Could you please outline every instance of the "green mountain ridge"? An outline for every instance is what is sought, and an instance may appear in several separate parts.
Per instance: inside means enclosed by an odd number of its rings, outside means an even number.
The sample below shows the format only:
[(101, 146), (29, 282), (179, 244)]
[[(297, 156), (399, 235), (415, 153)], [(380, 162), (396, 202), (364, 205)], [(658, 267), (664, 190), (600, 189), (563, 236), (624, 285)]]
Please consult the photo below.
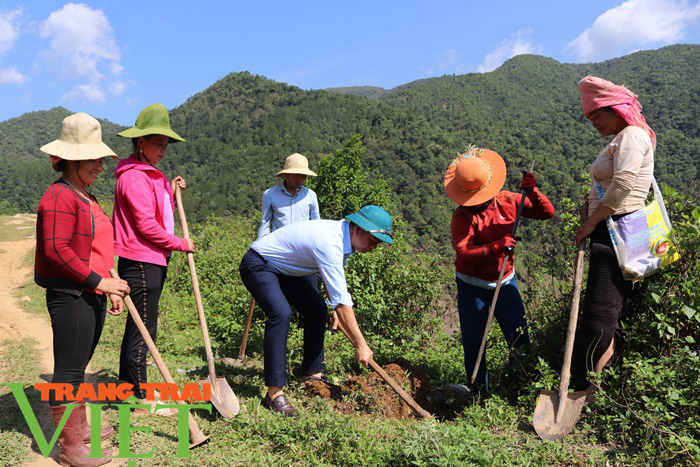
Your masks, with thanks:
[[(515, 56), (493, 72), (424, 79), (401, 85), (377, 96), (371, 87), (357, 87), (355, 94), (367, 91), (366, 97), (332, 90), (305, 90), (244, 72), (229, 74), (171, 111), (172, 126), (188, 140), (171, 146), (161, 168), (171, 177), (179, 174), (189, 178), (186, 202), (192, 221), (200, 221), (211, 215), (247, 215), (259, 209), (262, 191), (277, 182), (274, 175), (293, 151), (307, 155), (313, 167), (320, 158), (333, 152), (355, 133), (361, 134), (367, 150), (366, 166), (371, 175), (389, 179), (410, 236), (444, 245), (449, 236), (449, 220), (454, 206), (442, 191), (442, 178), (449, 162), (470, 143), (501, 153), (510, 168), (505, 190), (517, 191), (520, 171), (533, 161), (541, 187), (559, 209), (562, 197), (575, 195), (580, 189), (581, 177), (605, 143), (581, 113), (576, 83), (588, 73), (626, 84), (640, 97), (648, 123), (658, 132), (657, 179), (685, 193), (698, 194), (700, 161), (700, 83), (696, 77), (700, 62), (700, 45), (678, 45), (637, 53), (596, 64), (562, 64), (553, 59), (534, 55)], [(69, 111), (58, 108), (43, 112), (34, 112), (0, 123), (0, 209), (32, 211), (46, 187), (55, 176), (37, 148), (60, 135), (60, 121)], [(104, 141), (123, 157), (130, 153), (130, 142), (114, 136), (122, 127), (103, 120)], [(111, 197), (111, 163), (94, 188), (99, 196)]]

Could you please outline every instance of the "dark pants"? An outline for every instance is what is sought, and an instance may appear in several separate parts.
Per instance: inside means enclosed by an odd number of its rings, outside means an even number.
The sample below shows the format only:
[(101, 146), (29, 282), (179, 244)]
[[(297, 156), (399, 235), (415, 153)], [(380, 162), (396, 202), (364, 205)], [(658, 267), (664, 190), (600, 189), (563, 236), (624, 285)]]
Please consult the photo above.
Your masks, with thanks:
[(292, 306), (302, 315), (304, 323), (304, 356), (302, 364), (302, 372), (307, 373), (321, 372), (325, 369), (323, 348), (325, 327), (328, 315), (328, 308), (318, 291), (316, 275), (297, 277), (283, 275), (276, 270), (261, 256), (253, 250), (249, 250), (244, 256), (239, 266), (239, 270), (243, 283), (266, 315), (264, 343), (264, 377), (266, 386), (286, 386), (286, 366), (287, 342), (292, 310)]
[(591, 243), (591, 253), (584, 305), (575, 340), (574, 356), (572, 364), (573, 385), (576, 390), (585, 389), (589, 383), (586, 377), (587, 372), (593, 370), (595, 365), (609, 347), (614, 337), (619, 343), (620, 331), (619, 325), (621, 315), (631, 294), (633, 283), (625, 280), (620, 269), (605, 221), (598, 224), (590, 237)]
[[(46, 301), (51, 320), (53, 332), (54, 373), (51, 383), (67, 383), (72, 385), (74, 394), (83, 381), (86, 368), (93, 354), (102, 332), (106, 314), (106, 296), (92, 293), (83, 293), (78, 297), (69, 294), (46, 290)], [(49, 402), (51, 406), (59, 406), (67, 401), (56, 401), (54, 391), (50, 391)]]
[[(158, 304), (167, 274), (167, 267), (143, 262), (139, 262), (119, 257), (118, 266), (119, 276), (128, 283), (130, 290), (130, 296), (151, 337), (155, 341), (157, 332), (158, 312)], [(146, 391), (141, 389), (140, 385), (147, 382), (146, 360), (148, 352), (148, 348), (130, 314), (127, 318), (121, 348), (119, 378), (134, 386), (133, 390), (136, 397), (146, 399)]]
[[(457, 278), (458, 292), (458, 305), (467, 379), (470, 380), (477, 358), (486, 325), (489, 309), (496, 289), (485, 289), (471, 285)], [(499, 293), (494, 315), (510, 348), (512, 349), (530, 344), (524, 307), (517, 284), (514, 278), (510, 283), (502, 286)], [(475, 383), (488, 391), (488, 375), (484, 350)]]

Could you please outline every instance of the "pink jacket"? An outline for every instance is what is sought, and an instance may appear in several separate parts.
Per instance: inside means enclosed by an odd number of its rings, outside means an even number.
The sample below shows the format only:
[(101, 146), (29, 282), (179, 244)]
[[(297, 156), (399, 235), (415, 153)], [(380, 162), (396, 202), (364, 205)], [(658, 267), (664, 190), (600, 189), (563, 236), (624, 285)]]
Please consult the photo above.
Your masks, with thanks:
[(114, 172), (116, 180), (113, 220), (115, 235), (114, 253), (118, 256), (136, 261), (145, 262), (166, 266), (166, 261), (171, 251), (187, 251), (188, 245), (186, 239), (174, 236), (167, 232), (163, 224), (164, 200), (164, 189), (168, 194), (174, 211), (174, 199), (168, 178), (158, 169), (141, 161), (133, 154), (128, 158), (120, 160)]

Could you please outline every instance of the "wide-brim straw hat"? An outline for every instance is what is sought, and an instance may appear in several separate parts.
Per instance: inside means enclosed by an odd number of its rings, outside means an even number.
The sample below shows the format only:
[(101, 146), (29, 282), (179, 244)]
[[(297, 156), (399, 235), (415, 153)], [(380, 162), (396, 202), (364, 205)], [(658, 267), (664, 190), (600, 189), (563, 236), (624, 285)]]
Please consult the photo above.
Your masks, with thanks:
[(117, 156), (107, 145), (102, 142), (101, 124), (94, 117), (82, 112), (78, 112), (63, 119), (60, 138), (45, 145), (40, 148), (41, 151), (50, 155), (59, 157), (65, 160), (90, 160), (108, 157), (117, 158)]
[(141, 111), (136, 121), (135, 126), (118, 133), (118, 136), (129, 138), (137, 138), (142, 136), (157, 135), (164, 135), (170, 138), (170, 143), (182, 142), (186, 141), (175, 132), (171, 129), (168, 110), (161, 104), (152, 104)]
[(486, 203), (499, 192), (505, 183), (506, 175), (506, 166), (501, 156), (495, 152), (487, 149), (473, 148), (460, 155), (450, 164), (445, 175), (444, 184), (447, 195), (455, 202), (462, 206), (475, 206)]
[(286, 174), (300, 174), (310, 176), (317, 176), (317, 174), (309, 169), (308, 161), (306, 157), (298, 153), (294, 153), (286, 158), (285, 161), (284, 169), (278, 172), (275, 176), (283, 176)]

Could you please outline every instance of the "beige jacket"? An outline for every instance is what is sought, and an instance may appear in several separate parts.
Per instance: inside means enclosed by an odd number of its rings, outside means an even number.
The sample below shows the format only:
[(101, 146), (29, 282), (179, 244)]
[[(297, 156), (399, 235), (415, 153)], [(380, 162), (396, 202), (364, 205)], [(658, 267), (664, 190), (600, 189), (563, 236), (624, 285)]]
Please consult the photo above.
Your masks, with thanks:
[[(605, 193), (602, 199), (602, 204), (615, 210), (614, 214), (621, 214), (633, 212), (644, 207), (653, 176), (654, 163), (652, 142), (648, 134), (641, 128), (634, 126), (628, 126), (615, 136), (612, 140), (598, 156), (591, 166), (590, 171), (591, 178), (596, 180)], [(591, 190), (588, 198), (590, 215), (596, 210), (600, 203), (595, 188), (595, 182), (592, 182)]]

